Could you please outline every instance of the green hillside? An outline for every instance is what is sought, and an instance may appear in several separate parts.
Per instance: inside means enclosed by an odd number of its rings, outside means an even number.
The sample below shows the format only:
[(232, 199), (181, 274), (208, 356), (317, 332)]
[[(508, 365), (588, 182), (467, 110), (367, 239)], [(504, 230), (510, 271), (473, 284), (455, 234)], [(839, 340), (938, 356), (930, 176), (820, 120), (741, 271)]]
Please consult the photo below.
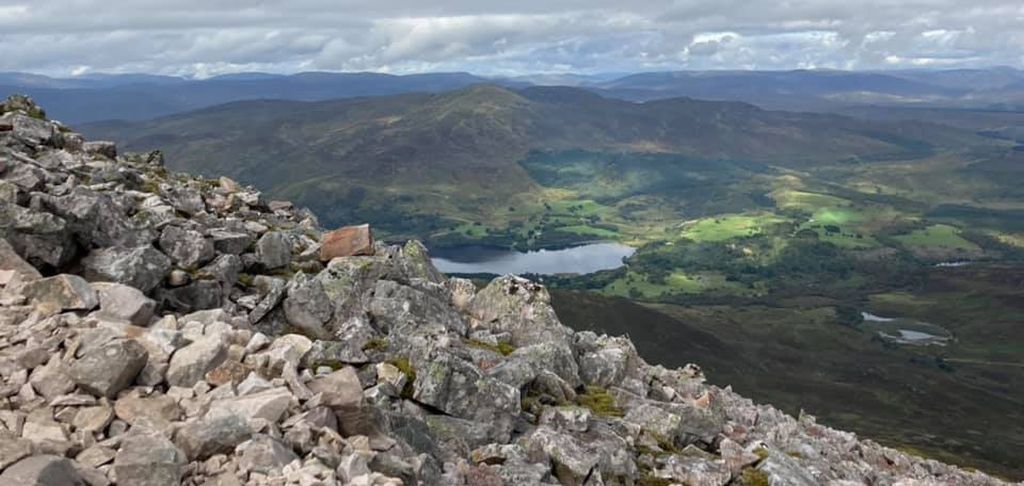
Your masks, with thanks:
[[(576, 217), (546, 210), (550, 206), (586, 206), (591, 199), (601, 204), (603, 213), (635, 239), (651, 230), (646, 223), (679, 214), (637, 214), (637, 200), (655, 192), (669, 213), (710, 205), (702, 213), (713, 212), (724, 202), (737, 209), (765, 198), (759, 187), (738, 199), (719, 185), (746, 179), (749, 174), (823, 165), (921, 158), (952, 147), (980, 142), (970, 133), (919, 123), (886, 126), (836, 116), (765, 111), (748, 104), (675, 99), (637, 103), (603, 98), (585, 91), (569, 88), (530, 88), (518, 91), (483, 85), (445, 94), (416, 94), (322, 102), (261, 101), (239, 102), (141, 123), (110, 122), (81, 127), (93, 137), (116, 139), (131, 150), (164, 149), (172, 168), (207, 175), (226, 175), (259, 187), (272, 197), (288, 198), (313, 209), (328, 226), (370, 219), (395, 237), (416, 236), (441, 244), (473, 240), (540, 246), (607, 235)], [(559, 227), (586, 226), (537, 240), (538, 220), (545, 215)], [(589, 181), (589, 173), (600, 174), (601, 180)], [(573, 169), (585, 178), (572, 180)], [(716, 180), (709, 187), (706, 173)]]

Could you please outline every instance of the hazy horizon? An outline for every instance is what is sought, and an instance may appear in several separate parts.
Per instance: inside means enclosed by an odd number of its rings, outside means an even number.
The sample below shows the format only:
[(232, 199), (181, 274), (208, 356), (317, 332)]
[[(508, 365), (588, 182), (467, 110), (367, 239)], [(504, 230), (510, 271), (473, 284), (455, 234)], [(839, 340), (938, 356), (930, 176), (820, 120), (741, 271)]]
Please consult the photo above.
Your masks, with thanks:
[(113, 77), (146, 76), (175, 78), (187, 80), (204, 80), (222, 77), (259, 76), (280, 77), (313, 74), (365, 74), (403, 76), (426, 75), (465, 74), (487, 79), (504, 79), (558, 77), (572, 77), (609, 80), (639, 74), (664, 73), (756, 73), (825, 72), (850, 73), (894, 73), (968, 71), (1024, 71), (1024, 68), (1005, 65), (988, 65), (972, 67), (933, 67), (861, 69), (816, 68), (762, 69), (725, 68), (715, 69), (672, 69), (590, 73), (571, 71), (541, 71), (507, 75), (482, 73), (471, 71), (422, 71), (397, 73), (369, 70), (315, 70), (276, 72), (268, 71), (232, 71), (209, 75), (185, 74), (164, 74), (156, 72), (133, 71), (127, 72), (104, 71), (58, 74), (27, 70), (14, 70), (0, 71), (0, 75), (23, 75), (40, 76), (55, 79), (84, 79)]

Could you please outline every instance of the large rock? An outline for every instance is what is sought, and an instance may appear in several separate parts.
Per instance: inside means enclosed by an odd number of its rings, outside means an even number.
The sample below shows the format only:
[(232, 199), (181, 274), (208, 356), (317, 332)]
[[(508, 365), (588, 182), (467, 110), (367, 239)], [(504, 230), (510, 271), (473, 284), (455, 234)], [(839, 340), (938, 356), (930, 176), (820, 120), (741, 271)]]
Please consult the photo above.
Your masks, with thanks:
[(288, 285), (284, 279), (264, 276), (259, 276), (254, 281), (254, 285), (261, 290), (263, 297), (253, 310), (248, 315), (250, 323), (256, 324), (262, 320), (275, 309), (284, 297)]
[(148, 357), (148, 353), (143, 345), (132, 339), (123, 339), (113, 341), (86, 354), (72, 365), (69, 373), (74, 382), (84, 390), (95, 395), (110, 398), (116, 397), (117, 393), (131, 385), (146, 364)]
[(0, 271), (6, 270), (15, 272), (21, 275), (23, 280), (29, 280), (41, 278), (40, 273), (30, 264), (23, 259), (5, 239), (0, 238)]
[(265, 269), (270, 270), (286, 267), (291, 261), (291, 242), (285, 233), (274, 231), (264, 233), (257, 242), (256, 247), (258, 260)]
[(396, 263), (401, 267), (401, 271), (408, 279), (420, 279), (436, 283), (442, 283), (446, 282), (446, 277), (433, 264), (427, 248), (420, 242), (416, 240), (411, 240), (401, 247), (400, 257), (396, 259)]
[(22, 292), (31, 302), (38, 306), (43, 306), (55, 310), (90, 310), (96, 307), (99, 303), (97, 294), (87, 281), (75, 275), (62, 274), (56, 276), (35, 280), (28, 283), (23, 287)]
[(164, 437), (157, 435), (139, 435), (126, 438), (122, 444), (114, 460), (114, 469), (118, 486), (176, 486), (180, 484), (187, 460), (185, 453)]
[(362, 386), (354, 368), (347, 366), (326, 376), (316, 379), (308, 384), (311, 391), (322, 394), (321, 404), (332, 408), (338, 411), (357, 411), (363, 407), (363, 393)]
[(199, 278), (211, 279), (221, 283), (228, 289), (237, 282), (241, 273), (245, 266), (237, 255), (225, 254), (217, 257), (210, 263), (204, 267), (198, 272)]
[(115, 282), (133, 287), (147, 294), (159, 285), (171, 269), (171, 259), (149, 244), (141, 246), (133, 247), (111, 247), (92, 250), (82, 261), (83, 271), (83, 276), (91, 281)]
[(65, 220), (51, 213), (31, 209), (0, 201), (0, 237), (6, 238), (18, 254), (37, 267), (48, 266), (52, 268), (60, 268), (71, 262), (77, 255), (79, 249)]
[(173, 386), (190, 387), (194, 385), (204, 377), (206, 373), (220, 365), (227, 357), (227, 345), (222, 336), (218, 334), (204, 337), (176, 351), (171, 358), (166, 377), (167, 383)]
[(7, 468), (0, 476), (0, 485), (9, 486), (88, 486), (88, 484), (76, 470), (71, 460), (52, 455), (35, 455), (21, 460)]
[(6, 439), (0, 441), (0, 471), (2, 471), (10, 465), (15, 463), (24, 458), (32, 455), (32, 441), (25, 439)]
[(246, 251), (253, 244), (254, 239), (250, 234), (242, 232), (235, 232), (227, 230), (216, 229), (210, 231), (209, 235), (217, 252), (225, 254), (239, 255)]
[(119, 322), (125, 322), (139, 326), (147, 326), (152, 318), (157, 303), (149, 298), (141, 291), (135, 288), (116, 283), (94, 282), (92, 286), (96, 291), (99, 298), (100, 308), (96, 315), (104, 319)]
[(212, 455), (232, 452), (237, 445), (249, 439), (253, 433), (248, 421), (245, 417), (230, 413), (208, 414), (202, 418), (188, 422), (175, 433), (175, 444), (182, 449), (190, 460), (200, 460), (205, 459)]
[(70, 392), (74, 389), (75, 383), (70, 376), (70, 372), (68, 366), (61, 360), (59, 356), (52, 356), (45, 366), (36, 367), (32, 372), (29, 378), (29, 382), (37, 393), (48, 399)]
[(218, 308), (223, 304), (223, 287), (220, 282), (212, 280), (197, 280), (182, 286), (173, 288), (159, 288), (154, 296), (161, 303), (164, 308), (184, 313)]
[(115, 142), (109, 141), (88, 141), (83, 144), (82, 149), (87, 153), (95, 155), (99, 155), (111, 159), (117, 159), (117, 147)]
[(415, 333), (423, 335), (436, 335), (451, 331), (464, 336), (468, 327), (462, 317), (451, 307), (446, 299), (434, 293), (417, 289), (388, 280), (381, 280), (377, 284), (368, 311), (379, 327), (388, 332), (400, 335)]
[(520, 413), (520, 393), (518, 389), (485, 375), (474, 365), (454, 355), (447, 353), (441, 353), (426, 361), (418, 363), (423, 369), (416, 369), (416, 378), (413, 384), (413, 399), (419, 402), (433, 407), (453, 416), (479, 422), (490, 428), (490, 435), (493, 440), (507, 440), (513, 418)]
[(187, 269), (197, 269), (214, 258), (215, 254), (213, 243), (197, 231), (185, 229), (175, 226), (166, 226), (160, 236), (159, 243), (161, 248), (174, 262), (177, 266)]
[(293, 397), (286, 387), (279, 387), (238, 397), (228, 398), (215, 401), (210, 404), (208, 413), (212, 415), (220, 415), (224, 414), (244, 417), (255, 430), (258, 425), (257, 420), (263, 420), (269, 423), (276, 423), (287, 410)]
[(277, 440), (269, 436), (260, 434), (236, 447), (236, 453), (240, 454), (239, 467), (243, 472), (254, 472), (264, 474), (279, 474), (282, 468), (298, 458), (292, 450)]
[(298, 274), (288, 285), (287, 296), (282, 304), (288, 324), (300, 330), (309, 335), (321, 338), (328, 337), (324, 325), (333, 317), (333, 308), (329, 298), (323, 289), (320, 281), (302, 274)]
[(526, 440), (527, 448), (537, 456), (550, 458), (555, 475), (562, 485), (583, 485), (585, 480), (597, 466), (599, 457), (584, 444), (571, 435), (557, 431), (547, 426), (542, 426), (534, 430)]
[(321, 237), (320, 260), (326, 262), (338, 257), (374, 255), (374, 240), (369, 224), (355, 226), (347, 226), (326, 233)]
[(52, 144), (58, 133), (53, 125), (45, 120), (21, 114), (11, 114), (3, 118), (12, 125), (14, 135), (19, 138), (28, 143), (36, 145), (45, 145)]
[(590, 352), (584, 353), (579, 360), (580, 375), (587, 384), (605, 387), (615, 384), (621, 383), (628, 373), (636, 368), (636, 352), (632, 347), (623, 344), (616, 346), (609, 346)]
[(114, 412), (118, 418), (131, 425), (144, 425), (159, 431), (166, 430), (172, 422), (179, 420), (183, 414), (175, 398), (165, 395), (155, 395), (147, 397), (131, 396), (121, 397), (114, 405)]
[(66, 221), (78, 240), (86, 245), (97, 247), (120, 246), (137, 246), (151, 243), (153, 236), (152, 232), (146, 227), (136, 227), (127, 215), (128, 210), (112, 195), (78, 186), (69, 193), (61, 196), (49, 196), (40, 198), (46, 208)]
[(510, 333), (513, 346), (520, 347), (549, 342), (568, 342), (572, 331), (560, 323), (551, 305), (551, 299), (546, 289), (541, 285), (520, 277), (506, 276), (495, 280), (473, 297), (468, 306), (467, 310), (471, 318), (471, 327), (486, 329), (494, 333)]
[(345, 367), (326, 376), (316, 379), (309, 383), (309, 389), (314, 393), (322, 394), (321, 404), (331, 408), (337, 416), (341, 431), (347, 435), (361, 434), (371, 437), (380, 436), (375, 423), (366, 407), (362, 386), (354, 368), (350, 367)]

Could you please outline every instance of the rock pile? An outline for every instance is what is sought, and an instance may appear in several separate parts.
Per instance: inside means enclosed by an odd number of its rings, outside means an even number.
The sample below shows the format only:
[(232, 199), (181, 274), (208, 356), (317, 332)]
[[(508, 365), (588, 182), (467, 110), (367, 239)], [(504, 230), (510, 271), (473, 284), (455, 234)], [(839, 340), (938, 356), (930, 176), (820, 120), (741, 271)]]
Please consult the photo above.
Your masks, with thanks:
[(445, 277), (432, 266), (424, 247), (415, 241), (398, 247), (375, 243), (363, 227), (332, 234), (325, 241), (312, 214), (272, 201), (226, 178), (207, 180), (167, 172), (158, 153), (122, 156), (112, 143), (88, 142), (59, 123), (47, 121), (29, 100), (17, 97), (0, 108), (0, 484), (33, 485), (433, 485), (711, 485), (1000, 484), (990, 476), (907, 455), (744, 399), (730, 391), (705, 384), (697, 366), (673, 370), (644, 363), (628, 339), (571, 331), (559, 322), (543, 286), (508, 275), (478, 290), (470, 281)]

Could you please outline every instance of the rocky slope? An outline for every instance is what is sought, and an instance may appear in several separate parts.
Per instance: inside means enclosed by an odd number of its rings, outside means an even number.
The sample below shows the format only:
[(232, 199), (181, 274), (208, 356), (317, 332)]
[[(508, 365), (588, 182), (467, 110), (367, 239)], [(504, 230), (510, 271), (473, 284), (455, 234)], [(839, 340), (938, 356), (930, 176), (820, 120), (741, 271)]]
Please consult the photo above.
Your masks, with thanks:
[(122, 156), (111, 143), (90, 142), (44, 116), (28, 99), (11, 98), (0, 110), (0, 484), (45, 485), (299, 484), (632, 485), (1001, 484), (992, 477), (904, 454), (820, 425), (810, 416), (795, 418), (705, 383), (696, 365), (673, 371), (643, 362), (627, 338), (573, 332), (558, 321), (544, 287), (509, 275), (482, 288), (439, 274), (418, 242), (393, 247), (370, 242), (359, 228), (324, 235), (311, 213), (265, 199), (228, 179), (206, 180), (166, 172), (159, 153)]

